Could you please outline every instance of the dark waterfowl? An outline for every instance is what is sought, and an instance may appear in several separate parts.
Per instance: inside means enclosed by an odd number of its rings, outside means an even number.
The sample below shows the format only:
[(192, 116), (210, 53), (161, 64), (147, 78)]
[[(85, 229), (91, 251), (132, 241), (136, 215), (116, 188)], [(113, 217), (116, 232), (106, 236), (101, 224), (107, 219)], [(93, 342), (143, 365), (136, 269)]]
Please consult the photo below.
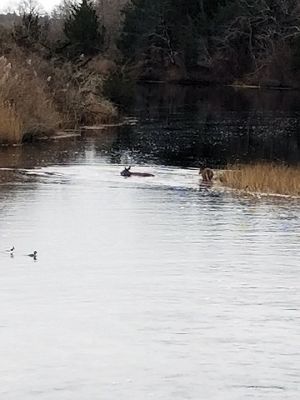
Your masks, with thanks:
[(14, 252), (15, 248), (13, 245), (13, 247), (5, 251), (11, 254)]
[(125, 167), (123, 171), (120, 172), (121, 176), (126, 177), (136, 176), (143, 177), (152, 177), (156, 176), (150, 173), (138, 172), (131, 172), (131, 166), (128, 167)]
[(32, 253), (27, 255), (30, 257), (36, 259), (37, 255), (37, 251), (35, 251)]

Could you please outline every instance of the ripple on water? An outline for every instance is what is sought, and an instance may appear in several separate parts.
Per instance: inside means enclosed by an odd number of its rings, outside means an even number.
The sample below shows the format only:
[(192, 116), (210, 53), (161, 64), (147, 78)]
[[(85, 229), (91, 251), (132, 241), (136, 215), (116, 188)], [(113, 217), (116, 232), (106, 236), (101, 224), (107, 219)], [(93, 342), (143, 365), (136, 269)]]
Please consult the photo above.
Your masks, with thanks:
[[(13, 259), (0, 251), (1, 308), (0, 325), (1, 333), (0, 350), (1, 392), (8, 399), (29, 400), (33, 397), (80, 400), (101, 397), (114, 400), (119, 398), (192, 399), (296, 399), (300, 383), (297, 374), (300, 363), (299, 342), (299, 251), (300, 205), (296, 201), (288, 205), (285, 201), (242, 199), (215, 188), (203, 191), (199, 189), (199, 179), (194, 170), (184, 170), (177, 168), (143, 167), (157, 175), (152, 180), (121, 179), (119, 165), (92, 162), (83, 164), (45, 167), (25, 172), (31, 179), (3, 186), (0, 191), (0, 235), (4, 248), (15, 245), (16, 251)], [(24, 255), (36, 248), (39, 255), (37, 264)]]

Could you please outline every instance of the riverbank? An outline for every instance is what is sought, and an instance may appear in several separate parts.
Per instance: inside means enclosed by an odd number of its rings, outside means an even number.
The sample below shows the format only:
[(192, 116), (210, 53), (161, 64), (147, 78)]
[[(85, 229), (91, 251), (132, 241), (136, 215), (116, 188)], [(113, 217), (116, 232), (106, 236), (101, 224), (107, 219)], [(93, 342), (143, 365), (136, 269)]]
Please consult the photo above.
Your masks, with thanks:
[(119, 122), (119, 114), (117, 108), (105, 95), (103, 86), (111, 70), (100, 72), (96, 69), (105, 61), (99, 58), (94, 58), (82, 67), (76, 63), (66, 62), (54, 62), (54, 60), (46, 60), (36, 54), (26, 52), (16, 47), (9, 55), (0, 57), (0, 145), (14, 145), (57, 136), (57, 132), (68, 130), (76, 130), (83, 126), (96, 126)]
[(223, 185), (228, 187), (246, 192), (266, 194), (271, 194), (287, 196), (300, 196), (300, 167), (296, 166), (292, 167), (288, 166), (264, 163), (259, 163), (252, 165), (247, 165), (235, 166), (225, 171), (220, 174), (220, 180)]

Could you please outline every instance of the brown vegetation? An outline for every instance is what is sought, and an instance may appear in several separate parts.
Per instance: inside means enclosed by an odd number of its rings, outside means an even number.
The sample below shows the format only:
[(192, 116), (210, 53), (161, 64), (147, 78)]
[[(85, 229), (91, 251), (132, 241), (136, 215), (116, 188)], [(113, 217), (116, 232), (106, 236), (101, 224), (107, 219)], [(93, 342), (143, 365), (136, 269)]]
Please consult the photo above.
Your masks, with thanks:
[(10, 144), (34, 140), (38, 135), (47, 136), (52, 135), (57, 129), (61, 130), (78, 128), (82, 125), (95, 125), (114, 122), (118, 115), (116, 107), (104, 96), (104, 82), (115, 69), (115, 63), (109, 62), (100, 50), (98, 54), (84, 54), (84, 51), (74, 58), (69, 58), (66, 49), (70, 44), (65, 35), (64, 26), (68, 14), (73, 6), (67, 2), (65, 13), (57, 13), (51, 18), (39, 15), (34, 2), (28, 2), (27, 7), (19, 15), (15, 14), (13, 21), (7, 16), (2, 16), (0, 26), (0, 144)]
[(299, 196), (300, 194), (300, 166), (291, 167), (283, 165), (259, 163), (254, 165), (246, 165), (236, 166), (227, 170), (221, 174), (220, 179), (222, 183), (230, 188), (253, 192), (272, 194), (290, 195)]
[(98, 63), (92, 63), (84, 68), (70, 62), (58, 63), (44, 59), (33, 53), (28, 53), (17, 47), (13, 47), (7, 56), (0, 56), (0, 144), (20, 143), (24, 140), (31, 140), (40, 135), (49, 135), (57, 129), (74, 128), (83, 125), (92, 125), (111, 122), (117, 118), (117, 109), (102, 95), (103, 79), (104, 74), (97, 72)]
[(11, 143), (18, 143), (22, 141), (22, 136), (23, 136), (22, 132), (23, 130), (22, 126), (22, 122), (13, 107), (6, 103), (2, 100), (0, 100), (0, 144)]
[(61, 120), (59, 113), (55, 109), (46, 82), (39, 77), (30, 59), (23, 61), (21, 57), (17, 57), (11, 56), (10, 61), (3, 55), (0, 59), (0, 103), (2, 119), (1, 124), (0, 139), (2, 143), (19, 143), (23, 140), (23, 136), (51, 130), (57, 128)]

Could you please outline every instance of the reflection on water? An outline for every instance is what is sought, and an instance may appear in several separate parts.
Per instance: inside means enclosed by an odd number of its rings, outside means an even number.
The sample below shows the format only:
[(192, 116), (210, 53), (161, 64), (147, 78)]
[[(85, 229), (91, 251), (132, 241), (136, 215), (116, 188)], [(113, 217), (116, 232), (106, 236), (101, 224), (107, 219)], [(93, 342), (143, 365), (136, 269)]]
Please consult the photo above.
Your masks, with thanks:
[[(3, 150), (0, 154), (2, 168), (0, 186), (0, 370), (1, 376), (0, 397), (7, 400), (58, 400), (107, 399), (216, 400), (264, 399), (296, 400), (299, 396), (300, 281), (299, 276), (300, 205), (299, 200), (239, 198), (216, 187), (200, 188), (197, 169), (160, 166), (170, 162), (169, 151), (165, 159), (155, 150), (149, 154), (139, 143), (139, 138), (155, 126), (163, 127), (161, 116), (125, 131), (121, 129), (99, 138), (78, 139)], [(136, 169), (156, 174), (154, 178), (120, 178), (123, 163), (135, 160), (154, 163)], [(184, 143), (185, 128), (178, 131), (178, 145)], [(136, 110), (137, 116), (153, 111), (143, 106), (142, 110)], [(13, 258), (5, 250), (14, 245), (16, 249)], [(28, 256), (34, 250), (38, 251), (37, 261)], [(191, 165), (202, 152), (190, 158)], [(129, 145), (124, 139), (124, 134), (128, 135)], [(185, 165), (187, 157), (179, 160)], [(291, 152), (284, 157), (295, 157)]]
[(146, 153), (148, 162), (155, 162), (160, 164), (184, 166), (198, 166), (200, 162), (213, 166), (221, 166), (235, 162), (259, 160), (285, 161), (289, 163), (296, 163), (300, 161), (300, 147), (299, 118), (300, 114), (299, 97), (298, 92), (240, 90), (219, 88), (220, 89), (189, 87), (148, 85), (140, 87), (137, 93), (137, 107), (133, 114), (138, 117), (138, 123), (136, 127), (125, 128), (114, 147), (122, 152), (126, 148), (132, 158), (138, 162), (144, 161)]
[(191, 167), (198, 167), (200, 163), (214, 167), (222, 167), (230, 163), (263, 160), (280, 161), (296, 165), (300, 160), (300, 105), (298, 92), (275, 91), (237, 90), (230, 88), (207, 88), (147, 85), (137, 88), (136, 105), (124, 126), (112, 128), (93, 137), (88, 137), (84, 140), (77, 138), (61, 141), (41, 143), (38, 145), (4, 149), (0, 152), (0, 166), (26, 168), (59, 163), (63, 164), (85, 162), (88, 152), (96, 153), (100, 156), (109, 154), (111, 163), (134, 164), (146, 163), (150, 164)]

